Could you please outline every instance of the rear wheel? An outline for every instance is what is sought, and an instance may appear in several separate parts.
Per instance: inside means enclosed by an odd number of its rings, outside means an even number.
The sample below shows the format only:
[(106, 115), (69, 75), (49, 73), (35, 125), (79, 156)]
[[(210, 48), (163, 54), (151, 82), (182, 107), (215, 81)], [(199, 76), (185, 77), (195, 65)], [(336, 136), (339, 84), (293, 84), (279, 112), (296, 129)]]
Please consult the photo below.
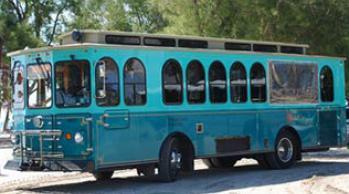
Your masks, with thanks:
[(297, 160), (297, 156), (300, 154), (300, 150), (298, 142), (296, 138), (291, 132), (287, 131), (284, 131), (279, 134), (277, 139), (275, 143), (275, 151), (271, 153), (266, 154), (265, 157), (267, 164), (269, 164), (270, 168), (275, 169), (283, 169), (288, 168), (295, 164)]
[(100, 171), (102, 172), (97, 172), (93, 173), (93, 175), (97, 181), (100, 181), (112, 179), (111, 178), (114, 172), (112, 171)]
[(160, 155), (159, 172), (159, 179), (164, 182), (168, 182), (176, 180), (178, 174), (182, 167), (182, 152), (178, 144), (178, 140), (177, 139), (172, 137), (167, 140), (164, 144), (161, 151)]
[(216, 158), (213, 158), (203, 159), (204, 164), (209, 168), (226, 168), (233, 167), (237, 161), (238, 159), (234, 157), (220, 157)]

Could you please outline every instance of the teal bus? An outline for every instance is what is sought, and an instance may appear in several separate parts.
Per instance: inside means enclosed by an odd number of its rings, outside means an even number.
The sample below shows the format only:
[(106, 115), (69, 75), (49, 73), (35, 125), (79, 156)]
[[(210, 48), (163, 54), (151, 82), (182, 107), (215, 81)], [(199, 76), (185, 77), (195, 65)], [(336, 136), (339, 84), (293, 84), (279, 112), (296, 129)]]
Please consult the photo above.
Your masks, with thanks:
[(269, 169), (284, 169), (290, 167), (302, 158), (302, 152), (324, 151), (332, 147), (345, 146), (347, 142), (344, 63), (345, 59), (336, 57), (314, 56), (306, 54), (309, 45), (199, 37), (145, 34), (84, 30), (71, 32), (62, 36), (59, 45), (42, 48), (26, 49), (10, 53), (13, 91), (13, 127), (12, 131), (13, 159), (7, 162), (6, 168), (19, 170), (80, 171), (93, 173), (97, 180), (110, 179), (115, 170), (136, 168), (140, 176), (156, 176), (162, 181), (174, 181), (180, 172), (194, 171), (194, 160), (202, 159), (209, 168), (229, 168), (242, 158), (251, 158), (257, 160), (260, 166)]

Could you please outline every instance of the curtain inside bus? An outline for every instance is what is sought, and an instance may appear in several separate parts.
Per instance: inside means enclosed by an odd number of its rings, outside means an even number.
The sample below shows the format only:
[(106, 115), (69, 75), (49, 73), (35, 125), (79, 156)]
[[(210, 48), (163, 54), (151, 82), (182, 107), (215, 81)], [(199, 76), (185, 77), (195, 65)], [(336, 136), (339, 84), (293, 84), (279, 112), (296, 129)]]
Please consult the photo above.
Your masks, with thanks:
[(270, 78), (270, 99), (271, 103), (292, 103), (296, 104), (305, 103), (316, 103), (318, 100), (318, 69), (317, 65), (313, 64), (308, 64), (304, 63), (302, 64), (296, 63), (276, 62), (272, 62), (269, 64)]

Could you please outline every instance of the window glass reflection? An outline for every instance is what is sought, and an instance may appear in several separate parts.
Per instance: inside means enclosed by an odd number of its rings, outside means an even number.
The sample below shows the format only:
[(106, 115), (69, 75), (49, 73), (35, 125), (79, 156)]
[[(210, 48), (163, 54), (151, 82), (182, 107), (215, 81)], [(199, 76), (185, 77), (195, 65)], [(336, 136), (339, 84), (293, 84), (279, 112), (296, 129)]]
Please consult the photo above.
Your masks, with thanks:
[(205, 74), (204, 69), (202, 65), (199, 61), (193, 61), (188, 65), (186, 73), (187, 83), (187, 94), (188, 102), (193, 104), (198, 103), (204, 103), (205, 101)]
[(124, 97), (125, 103), (128, 105), (144, 105), (146, 102), (146, 84), (145, 73), (145, 69), (142, 63), (137, 59), (129, 59), (125, 65), (124, 70), (124, 89), (125, 87)]
[(226, 73), (225, 68), (222, 63), (218, 62), (215, 62), (210, 66), (209, 73), (210, 101), (213, 103), (222, 103), (226, 102), (227, 98), (226, 79)]
[(56, 79), (56, 105), (59, 107), (77, 107), (88, 106), (90, 103), (90, 74), (89, 76), (90, 70), (89, 63), (86, 61), (68, 61), (66, 62), (61, 62), (57, 63), (55, 71)]
[(179, 63), (173, 60), (169, 60), (165, 65), (163, 69), (163, 99), (166, 104), (178, 104), (182, 103), (182, 71), (180, 66)]

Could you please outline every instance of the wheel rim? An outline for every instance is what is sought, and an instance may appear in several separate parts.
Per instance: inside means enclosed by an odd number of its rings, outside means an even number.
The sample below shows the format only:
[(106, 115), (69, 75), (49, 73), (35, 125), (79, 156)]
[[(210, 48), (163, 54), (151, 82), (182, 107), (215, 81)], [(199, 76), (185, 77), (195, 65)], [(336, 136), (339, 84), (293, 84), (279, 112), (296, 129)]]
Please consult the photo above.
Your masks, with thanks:
[(277, 153), (280, 160), (285, 163), (289, 162), (292, 159), (293, 155), (293, 145), (291, 141), (287, 138), (282, 138), (279, 142), (277, 148)]
[(179, 170), (181, 167), (182, 156), (180, 152), (179, 152), (175, 149), (171, 151), (171, 156), (170, 154), (171, 160), (170, 158), (171, 169), (175, 171)]

